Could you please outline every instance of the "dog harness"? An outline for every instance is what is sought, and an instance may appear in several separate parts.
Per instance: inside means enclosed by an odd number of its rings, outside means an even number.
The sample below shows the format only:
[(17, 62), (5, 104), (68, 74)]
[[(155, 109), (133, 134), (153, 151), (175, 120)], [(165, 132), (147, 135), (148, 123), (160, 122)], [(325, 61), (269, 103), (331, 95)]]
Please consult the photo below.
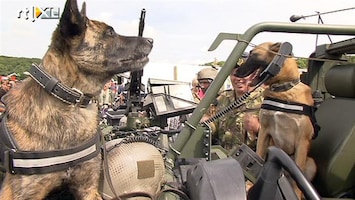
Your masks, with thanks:
[(62, 150), (40, 151), (22, 151), (18, 146), (6, 124), (7, 122), (7, 117), (5, 113), (0, 125), (0, 167), (12, 174), (25, 174), (25, 175), (49, 173), (59, 171), (64, 171), (77, 164), (96, 157), (101, 152), (101, 141), (98, 133), (88, 141), (82, 145), (67, 149)]
[[(92, 138), (81, 145), (71, 148), (46, 151), (23, 151), (20, 149), (7, 126), (7, 113), (5, 113), (0, 124), (0, 167), (1, 169), (13, 174), (24, 174), (28, 175), (33, 174), (40, 174), (66, 170), (77, 164), (91, 159), (97, 156), (101, 150), (101, 139), (99, 132)], [(90, 102), (92, 95), (84, 94), (80, 91), (74, 88), (69, 88), (53, 77), (49, 75), (35, 64), (33, 64), (30, 73), (31, 77), (49, 93), (66, 103), (80, 106), (81, 107), (86, 107)]]
[(282, 112), (299, 114), (308, 116), (310, 118), (314, 131), (314, 133), (312, 139), (315, 139), (318, 135), (318, 133), (320, 129), (319, 125), (317, 124), (315, 115), (316, 107), (300, 103), (284, 101), (283, 100), (267, 97), (266, 97), (263, 102), (261, 106), (261, 108), (268, 110), (280, 111)]
[(81, 107), (87, 107), (87, 106), (90, 102), (93, 96), (93, 95), (89, 94), (85, 94), (79, 90), (75, 88), (71, 88), (61, 83), (60, 81), (46, 73), (45, 71), (35, 64), (32, 64), (32, 66), (29, 71), (31, 77), (48, 92), (65, 103), (74, 105), (78, 105)]

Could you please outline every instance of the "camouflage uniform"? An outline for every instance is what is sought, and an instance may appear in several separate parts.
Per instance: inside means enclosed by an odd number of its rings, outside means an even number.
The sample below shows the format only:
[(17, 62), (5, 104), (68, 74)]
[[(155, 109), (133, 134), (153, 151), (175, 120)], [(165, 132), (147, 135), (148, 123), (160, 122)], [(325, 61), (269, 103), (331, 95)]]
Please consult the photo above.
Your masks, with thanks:
[[(252, 114), (259, 115), (259, 111), (263, 98), (262, 94), (264, 89), (260, 87), (251, 93), (245, 104), (240, 107), (239, 108), (229, 112), (225, 115), (216, 120), (210, 124), (213, 132), (214, 141), (218, 141), (226, 150), (230, 150), (237, 145), (244, 143), (251, 147), (251, 148), (255, 150), (256, 144), (256, 139), (250, 139), (247, 132), (243, 126), (243, 117), (247, 112)], [(234, 90), (228, 90), (221, 93), (217, 99), (218, 103), (217, 106), (211, 105), (208, 111), (208, 115), (212, 116), (218, 112), (224, 109), (236, 100)]]

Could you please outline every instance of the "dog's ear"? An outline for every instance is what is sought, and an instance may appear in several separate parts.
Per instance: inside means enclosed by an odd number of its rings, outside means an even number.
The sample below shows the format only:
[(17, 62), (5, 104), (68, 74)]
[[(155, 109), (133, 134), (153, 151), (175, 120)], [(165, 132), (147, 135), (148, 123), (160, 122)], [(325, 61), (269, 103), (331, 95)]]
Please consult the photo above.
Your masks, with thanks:
[(272, 44), (269, 49), (270, 50), (277, 53), (279, 51), (281, 44), (282, 43), (279, 42)]
[(81, 12), (81, 16), (86, 18), (86, 4), (87, 3), (83, 2)]
[(87, 18), (86, 15), (86, 5), (84, 1), (81, 12), (79, 12), (77, 5), (77, 1), (75, 0), (67, 0), (65, 7), (60, 20), (59, 27), (61, 35), (65, 38), (72, 38), (72, 37), (80, 35), (85, 31), (86, 27)]

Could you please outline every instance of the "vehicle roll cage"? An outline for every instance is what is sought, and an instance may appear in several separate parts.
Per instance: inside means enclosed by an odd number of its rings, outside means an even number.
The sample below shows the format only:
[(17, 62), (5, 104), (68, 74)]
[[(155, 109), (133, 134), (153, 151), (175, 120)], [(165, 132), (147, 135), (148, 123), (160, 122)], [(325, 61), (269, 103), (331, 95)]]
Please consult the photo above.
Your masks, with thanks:
[[(315, 34), (338, 35), (355, 35), (355, 26), (347, 25), (337, 25), (317, 24), (295, 23), (290, 23), (286, 22), (282, 23), (278, 22), (263, 22), (254, 25), (247, 29), (244, 34), (220, 33), (216, 38), (208, 50), (213, 51), (220, 45), (223, 40), (236, 40), (238, 41), (216, 77), (210, 86), (205, 96), (193, 112), (191, 117), (184, 123), (188, 124), (182, 130), (175, 141), (171, 146), (167, 155), (167, 158), (173, 162), (185, 146), (193, 133), (194, 129), (199, 123), (202, 116), (211, 103), (226, 79), (229, 75), (237, 62), (253, 38), (258, 34), (262, 32), (298, 33), (303, 34)], [(196, 155), (197, 158), (200, 155)]]

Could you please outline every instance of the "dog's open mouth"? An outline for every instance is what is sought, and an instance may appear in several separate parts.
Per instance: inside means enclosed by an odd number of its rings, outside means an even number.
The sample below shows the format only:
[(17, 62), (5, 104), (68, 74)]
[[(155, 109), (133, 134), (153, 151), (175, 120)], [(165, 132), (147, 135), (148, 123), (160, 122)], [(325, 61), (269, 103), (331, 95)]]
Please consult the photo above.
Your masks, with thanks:
[(251, 55), (246, 61), (246, 62), (239, 67), (236, 71), (235, 75), (238, 77), (243, 78), (248, 77), (249, 80), (251, 80), (251, 86), (255, 86), (260, 80), (260, 76), (261, 72), (269, 65), (266, 62), (257, 58), (257, 55)]

